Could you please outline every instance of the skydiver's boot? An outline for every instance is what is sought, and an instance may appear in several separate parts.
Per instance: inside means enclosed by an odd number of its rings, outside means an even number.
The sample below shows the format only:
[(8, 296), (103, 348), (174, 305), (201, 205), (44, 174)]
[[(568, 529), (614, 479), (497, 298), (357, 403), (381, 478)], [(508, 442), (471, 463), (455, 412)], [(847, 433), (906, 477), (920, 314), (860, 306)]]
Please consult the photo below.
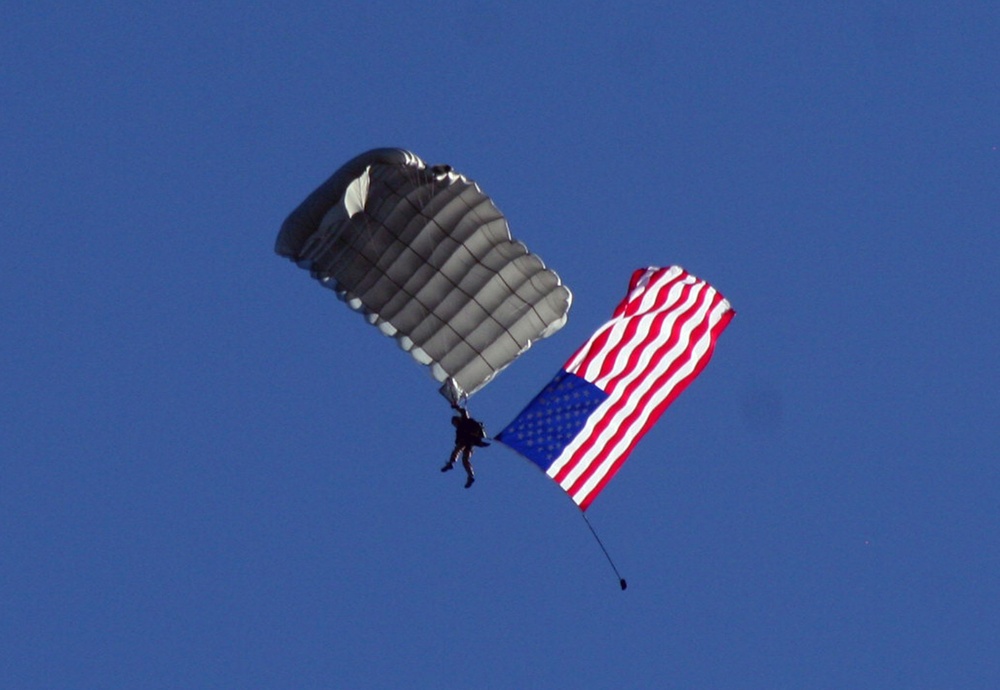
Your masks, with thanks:
[(475, 480), (474, 474), (470, 471), (467, 475), (467, 479), (465, 485), (466, 489), (471, 487)]
[(456, 447), (450, 456), (448, 461), (445, 466), (441, 468), (441, 472), (447, 472), (453, 469), (458, 458), (460, 453), (461, 447)]

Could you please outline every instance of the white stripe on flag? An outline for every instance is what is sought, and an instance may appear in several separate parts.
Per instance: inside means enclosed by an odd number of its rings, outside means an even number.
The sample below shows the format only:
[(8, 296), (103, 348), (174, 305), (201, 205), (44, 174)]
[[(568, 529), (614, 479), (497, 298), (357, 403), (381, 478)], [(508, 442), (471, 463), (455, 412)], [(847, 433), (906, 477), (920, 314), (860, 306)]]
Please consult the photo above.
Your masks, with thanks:
[[(698, 304), (694, 316), (686, 322), (674, 347), (662, 356), (654, 368), (636, 367), (629, 370), (623, 377), (615, 392), (590, 416), (584, 429), (564, 450), (548, 470), (549, 475), (555, 477), (564, 466), (571, 464), (570, 472), (560, 483), (567, 491), (588, 468), (605, 454), (606, 447), (617, 439), (623, 437), (630, 441), (634, 438), (635, 430), (643, 428), (634, 424), (623, 426), (653, 386), (659, 384), (659, 379), (691, 345), (689, 341), (691, 333), (695, 327), (703, 322), (710, 302), (705, 301)], [(686, 313), (695, 304), (694, 299), (688, 299), (677, 313), (671, 314), (670, 328), (666, 328), (653, 340), (647, 344), (650, 350), (662, 347), (673, 333), (672, 328), (678, 317)], [(593, 445), (580, 457), (576, 457), (583, 445), (593, 440)], [(647, 405), (638, 418), (644, 421), (653, 409)], [(597, 426), (606, 420), (609, 424), (593, 439)], [(614, 463), (618, 456), (607, 458)], [(670, 391), (676, 383), (669, 385)]]
[[(604, 478), (647, 425), (650, 417), (663, 401), (667, 399), (677, 385), (691, 375), (712, 345), (712, 328), (720, 321), (723, 314), (729, 307), (728, 303), (723, 302), (714, 309), (709, 318), (709, 326), (704, 335), (693, 344), (688, 361), (661, 387), (653, 392), (652, 398), (644, 404), (638, 417), (622, 429), (617, 429), (618, 419), (624, 425), (637, 403), (628, 405), (607, 428), (603, 437), (585, 457), (578, 461), (588, 467), (596, 463), (596, 467), (591, 475), (572, 495), (574, 501), (581, 504)], [(666, 367), (658, 367), (658, 371), (650, 372), (650, 378), (658, 377)], [(573, 484), (567, 479), (560, 483), (568, 492)], [(651, 384), (642, 387), (649, 389)]]
[(546, 472), (580, 505), (586, 505), (624, 461), (633, 446), (655, 421), (663, 406), (691, 380), (711, 353), (717, 325), (732, 308), (712, 286), (675, 266), (666, 271), (648, 270), (638, 278), (612, 319), (595, 333), (567, 364), (566, 370), (590, 381), (610, 395), (590, 416), (584, 427), (561, 452)]
[[(592, 390), (591, 403), (574, 416), (572, 428), (568, 428), (557, 403), (554, 412), (538, 411), (533, 401), (512, 424), (521, 441), (527, 433), (530, 446), (539, 434), (556, 434), (543, 458), (528, 449), (527, 456), (542, 467), (584, 511), (619, 469), (637, 443), (669, 405), (701, 371), (711, 357), (716, 340), (734, 314), (728, 301), (706, 282), (675, 266), (665, 269), (653, 267), (633, 272), (626, 298), (619, 303), (610, 320), (604, 324), (569, 358), (555, 382), (565, 377), (577, 391)], [(525, 414), (534, 421), (522, 420)], [(545, 388), (539, 398), (550, 392)]]
[[(621, 351), (610, 371), (593, 382), (606, 392), (613, 381), (617, 388), (620, 384), (616, 379), (626, 381), (634, 377), (636, 371), (641, 372), (648, 366), (650, 361), (671, 334), (677, 321), (687, 314), (689, 310), (697, 304), (700, 296), (698, 291), (706, 286), (702, 283), (691, 288), (687, 301), (664, 314), (667, 307), (635, 319), (639, 326), (637, 333)], [(650, 330), (657, 319), (662, 322), (659, 333), (654, 335)], [(631, 354), (637, 351), (641, 352), (639, 361), (632, 365), (629, 364)], [(676, 287), (682, 289), (686, 285), (686, 281)]]

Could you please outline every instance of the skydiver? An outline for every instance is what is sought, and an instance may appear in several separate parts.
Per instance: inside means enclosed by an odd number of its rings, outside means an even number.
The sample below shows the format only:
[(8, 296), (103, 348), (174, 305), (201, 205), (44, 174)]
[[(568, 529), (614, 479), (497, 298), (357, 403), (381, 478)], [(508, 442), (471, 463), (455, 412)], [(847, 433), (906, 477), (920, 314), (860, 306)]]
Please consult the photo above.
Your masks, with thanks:
[(476, 446), (483, 447), (489, 446), (489, 442), (485, 441), (486, 433), (483, 424), (471, 417), (466, 409), (453, 403), (452, 408), (459, 413), (452, 418), (451, 423), (456, 428), (455, 445), (448, 462), (441, 468), (441, 472), (446, 472), (452, 470), (458, 457), (462, 455), (462, 464), (468, 476), (464, 488), (470, 488), (475, 480), (474, 471), (470, 459)]

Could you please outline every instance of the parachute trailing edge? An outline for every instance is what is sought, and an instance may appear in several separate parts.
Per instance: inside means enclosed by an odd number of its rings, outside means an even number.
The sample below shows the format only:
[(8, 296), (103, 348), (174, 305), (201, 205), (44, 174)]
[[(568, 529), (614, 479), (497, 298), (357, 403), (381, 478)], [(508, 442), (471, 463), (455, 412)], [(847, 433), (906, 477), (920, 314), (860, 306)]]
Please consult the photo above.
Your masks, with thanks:
[(314, 191), (283, 221), (274, 250), (298, 264), (386, 335), (394, 338), (418, 363), (428, 366), (446, 398), (455, 404), (477, 392), (537, 340), (553, 334), (565, 324), (573, 296), (556, 273), (512, 237), (505, 217), (475, 182), (445, 166), (428, 167), (417, 155), (401, 149), (373, 149), (350, 160)]

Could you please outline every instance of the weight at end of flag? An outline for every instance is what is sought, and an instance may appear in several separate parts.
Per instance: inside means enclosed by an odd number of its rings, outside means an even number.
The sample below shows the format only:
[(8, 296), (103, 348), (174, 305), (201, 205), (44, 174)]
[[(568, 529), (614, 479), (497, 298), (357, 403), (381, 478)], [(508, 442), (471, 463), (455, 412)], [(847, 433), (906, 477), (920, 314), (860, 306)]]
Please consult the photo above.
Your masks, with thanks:
[(581, 514), (591, 533), (594, 537), (612, 568), (615, 574), (618, 578), (620, 587), (623, 592), (627, 589), (627, 582), (621, 575), (600, 538), (597, 534), (587, 517), (585, 512), (581, 511)]

